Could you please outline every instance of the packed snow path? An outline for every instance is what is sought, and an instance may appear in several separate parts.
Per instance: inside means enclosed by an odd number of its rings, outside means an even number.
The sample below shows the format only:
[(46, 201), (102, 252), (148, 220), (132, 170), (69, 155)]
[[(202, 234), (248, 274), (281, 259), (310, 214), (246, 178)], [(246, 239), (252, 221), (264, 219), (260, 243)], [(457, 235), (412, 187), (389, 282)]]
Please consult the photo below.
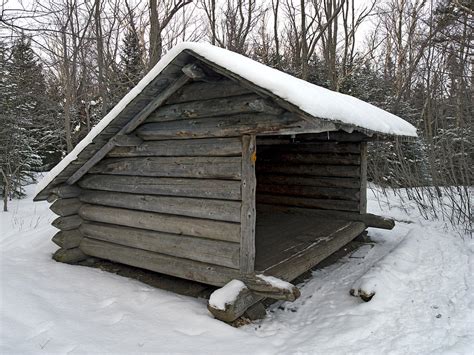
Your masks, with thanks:
[[(370, 230), (369, 234), (376, 242), (374, 246), (357, 251), (330, 267), (314, 272), (313, 277), (301, 289), (303, 294), (295, 303), (278, 303), (272, 306), (266, 319), (237, 329), (213, 319), (207, 310), (205, 301), (181, 296), (147, 286), (136, 281), (91, 268), (67, 265), (53, 261), (50, 256), (57, 248), (50, 240), (56, 230), (49, 224), (54, 218), (46, 202), (32, 204), (33, 186), (28, 186), (28, 198), (10, 203), (10, 212), (0, 214), (1, 281), (0, 312), (0, 354), (30, 353), (117, 353), (214, 354), (218, 353), (239, 354), (437, 354), (472, 354), (474, 347), (474, 303), (473, 240), (467, 236), (463, 237), (440, 223), (421, 220), (415, 209), (404, 204), (404, 213), (394, 197), (390, 199), (391, 209), (380, 207), (372, 192), (368, 192), (370, 212), (382, 214), (413, 223), (398, 223), (393, 231)], [(358, 280), (377, 292), (369, 304), (349, 295), (349, 289)]]

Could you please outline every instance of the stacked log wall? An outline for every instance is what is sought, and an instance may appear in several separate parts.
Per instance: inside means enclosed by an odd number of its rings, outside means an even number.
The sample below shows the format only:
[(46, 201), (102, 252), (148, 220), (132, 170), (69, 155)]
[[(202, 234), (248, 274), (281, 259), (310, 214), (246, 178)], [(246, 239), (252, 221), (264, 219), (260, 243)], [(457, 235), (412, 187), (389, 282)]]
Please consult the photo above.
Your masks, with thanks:
[(302, 140), (287, 138), (276, 140), (262, 138), (257, 141), (257, 203), (330, 210), (359, 212), (365, 198), (361, 193), (361, 179), (363, 172), (361, 168), (361, 142), (324, 141), (307, 139)]
[[(78, 213), (83, 222), (79, 228), (84, 237), (79, 247), (85, 254), (219, 286), (240, 275), (241, 259), (240, 253), (242, 208), (242, 156), (243, 138), (237, 134), (220, 137), (202, 130), (202, 134), (190, 134), (177, 139), (176, 132), (170, 135), (154, 134), (136, 146), (115, 148), (86, 174), (78, 183), (82, 190), (79, 200), (82, 204)], [(231, 117), (237, 112), (244, 112), (255, 115), (264, 110), (275, 114), (283, 111), (265, 100), (230, 82), (221, 86), (204, 83), (191, 83), (171, 97), (166, 104), (155, 111), (136, 132), (139, 137), (142, 128), (150, 124), (167, 124), (171, 122), (188, 122), (194, 120), (209, 120), (214, 128), (219, 129), (219, 121)], [(226, 101), (222, 109), (215, 107), (214, 102)]]

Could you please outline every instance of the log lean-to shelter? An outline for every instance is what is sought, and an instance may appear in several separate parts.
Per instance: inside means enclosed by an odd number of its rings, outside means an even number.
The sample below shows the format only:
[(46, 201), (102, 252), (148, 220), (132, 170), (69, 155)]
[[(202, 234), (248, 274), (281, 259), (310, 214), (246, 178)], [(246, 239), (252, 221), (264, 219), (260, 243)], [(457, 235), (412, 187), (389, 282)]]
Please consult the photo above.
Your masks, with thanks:
[(357, 99), (316, 86), (232, 52), (206, 44), (184, 43), (172, 49), (40, 183), (35, 200), (49, 200), (52, 211), (60, 216), (51, 223), (60, 230), (52, 239), (60, 248), (52, 257), (58, 261), (74, 264), (91, 256), (220, 287), (238, 279), (244, 286), (222, 306), (210, 303), (208, 308), (219, 319), (231, 322), (265, 297), (294, 301), (299, 295), (298, 289), (289, 283), (358, 236), (368, 227), (393, 228), (393, 221), (366, 213), (367, 141), (393, 136), (416, 136), (416, 129), (400, 118)]

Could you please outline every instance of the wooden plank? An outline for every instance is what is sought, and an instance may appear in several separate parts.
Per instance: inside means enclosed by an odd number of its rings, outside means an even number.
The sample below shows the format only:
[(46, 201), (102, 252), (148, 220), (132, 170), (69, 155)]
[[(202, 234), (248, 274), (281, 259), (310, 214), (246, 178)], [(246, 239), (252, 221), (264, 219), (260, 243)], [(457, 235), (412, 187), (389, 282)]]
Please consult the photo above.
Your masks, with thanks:
[(291, 175), (265, 174), (259, 174), (257, 178), (260, 185), (261, 184), (293, 185), (310, 186), (322, 187), (335, 188), (341, 188), (358, 189), (360, 186), (360, 182), (358, 178), (350, 178), (328, 177), (319, 177)]
[(346, 226), (334, 232), (325, 239), (316, 241), (310, 246), (291, 256), (290, 258), (271, 267), (265, 271), (266, 274), (275, 276), (283, 279), (284, 280), (291, 281), (306, 271), (309, 270), (348, 243), (363, 232), (366, 227), (364, 223), (360, 222), (348, 222)]
[[(117, 136), (129, 134), (139, 126), (155, 109), (161, 105), (177, 90), (190, 81), (190, 79), (187, 75), (183, 75), (164, 90), (153, 100), (149, 103), (124, 126), (118, 131)], [(96, 164), (106, 156), (108, 152), (110, 152), (116, 144), (114, 138), (115, 136), (104, 145), (76, 171), (68, 178), (67, 183), (70, 185), (74, 184)]]
[(280, 164), (257, 164), (257, 173), (271, 173), (291, 175), (314, 176), (339, 177), (345, 177), (358, 178), (360, 175), (360, 166), (321, 165), (312, 165), (300, 164), (296, 165)]
[(66, 249), (61, 249), (63, 248), (59, 249), (54, 253), (52, 258), (56, 261), (64, 263), (73, 264), (83, 260), (87, 259), (87, 255), (83, 253), (83, 251), (78, 248)]
[(239, 244), (221, 241), (211, 240), (167, 233), (156, 232), (147, 230), (99, 223), (85, 222), (81, 227), (82, 233), (87, 237), (94, 239), (168, 255), (227, 267), (237, 269), (239, 268)]
[(360, 194), (359, 211), (362, 215), (367, 212), (367, 143), (366, 142), (362, 143), (361, 142), (360, 151), (361, 162), (360, 167)]
[(358, 142), (367, 141), (373, 139), (369, 135), (356, 131), (350, 133), (340, 130), (339, 131), (335, 131), (320, 133), (311, 133), (303, 134), (298, 137), (299, 141), (303, 142), (318, 141), (327, 141), (350, 142)]
[(241, 176), (241, 157), (140, 157), (138, 158), (113, 158), (105, 159), (90, 169), (90, 173), (142, 176), (171, 177), (202, 178), (240, 180)]
[(371, 227), (392, 230), (396, 224), (393, 219), (368, 213), (360, 214), (359, 212), (339, 211), (293, 207), (289, 206), (282, 206), (259, 204), (258, 207), (258, 211), (272, 213), (290, 213), (300, 215), (306, 215), (319, 217), (322, 216), (328, 218), (335, 218), (350, 221), (359, 221), (364, 223), (367, 227)]
[(242, 195), (241, 214), (240, 269), (241, 273), (250, 273), (254, 271), (255, 249), (255, 234), (256, 212), (256, 177), (255, 172), (256, 150), (256, 137), (246, 135), (242, 137), (242, 179), (241, 186)]
[(215, 117), (220, 117), (229, 115), (251, 113), (258, 113), (258, 112), (277, 115), (282, 113), (283, 109), (266, 99), (254, 94), (240, 96), (219, 98), (207, 100), (201, 100), (162, 106), (149, 115), (145, 122), (160, 122), (189, 119), (192, 118)]
[(186, 217), (139, 211), (124, 209), (84, 204), (79, 211), (80, 216), (85, 220), (119, 225), (163, 232), (168, 233), (181, 234), (198, 237), (240, 243), (240, 224), (234, 223)]
[(265, 114), (243, 114), (231, 116), (194, 119), (144, 124), (137, 129), (137, 135), (145, 140), (174, 139), (199, 138), (210, 137), (222, 137), (249, 134), (269, 134), (282, 133), (293, 134), (304, 131), (309, 131), (320, 132), (334, 129), (334, 123), (330, 122), (315, 122), (309, 123), (303, 120), (299, 116), (287, 113), (278, 116)]
[(74, 230), (60, 231), (58, 232), (53, 236), (52, 240), (55, 244), (64, 249), (69, 249), (76, 248), (79, 246), (81, 239), (82, 241), (83, 236), (79, 229), (72, 229)]
[(334, 188), (330, 188), (309, 186), (289, 185), (276, 185), (259, 183), (257, 190), (258, 193), (264, 193), (281, 195), (296, 196), (311, 198), (330, 199), (355, 201), (359, 201), (360, 189)]
[(294, 138), (293, 143), (291, 138), (287, 137), (278, 138), (268, 137), (257, 137), (257, 145), (259, 150), (259, 154), (267, 150), (290, 153), (294, 152), (301, 153), (337, 153), (360, 154), (360, 150), (359, 143), (347, 142), (336, 142), (338, 141), (325, 142), (319, 141), (302, 143), (298, 142), (299, 135)]
[(257, 194), (257, 203), (271, 204), (278, 205), (284, 205), (298, 207), (313, 208), (333, 210), (350, 211), (359, 211), (359, 206), (358, 202), (354, 201), (339, 200), (329, 199), (318, 199), (299, 197), (276, 195), (265, 194), (259, 193), (261, 194)]
[(321, 153), (309, 153), (287, 152), (268, 150), (259, 153), (259, 161), (263, 164), (272, 164), (270, 163), (283, 164), (287, 163), (294, 164), (318, 164), (323, 165), (327, 164), (334, 165), (360, 165), (360, 156), (355, 154), (343, 154)]
[(227, 200), (241, 200), (240, 181), (207, 179), (193, 179), (165, 178), (134, 176), (106, 175), (96, 175), (88, 174), (77, 183), (83, 188), (88, 189), (143, 194), (150, 194), (174, 196), (211, 198)]
[(191, 82), (183, 87), (169, 98), (166, 103), (171, 104), (191, 101), (212, 99), (217, 98), (235, 96), (252, 93), (248, 89), (241, 86), (230, 80), (221, 80), (217, 82)]
[(150, 156), (163, 156), (161, 157), (174, 156), (178, 157), (187, 156), (240, 156), (242, 148), (240, 138), (229, 138), (194, 139), (182, 140), (147, 141), (137, 146), (131, 147), (116, 147), (107, 155), (110, 157), (127, 157)]
[(59, 217), (55, 219), (52, 223), (52, 226), (61, 230), (70, 230), (78, 228), (82, 222), (82, 219), (77, 215), (70, 215), (72, 216)]
[(80, 248), (84, 253), (88, 255), (113, 261), (165, 274), (208, 284), (218, 286), (222, 286), (239, 275), (239, 271), (234, 269), (206, 263), (166, 255), (135, 248), (124, 246), (117, 244), (88, 238), (84, 238), (81, 243)]
[(241, 203), (236, 201), (190, 198), (163, 196), (134, 194), (88, 190), (84, 190), (80, 198), (82, 202), (92, 204), (123, 208), (177, 215), (215, 220), (235, 222), (240, 222), (241, 216)]
[(72, 215), (77, 213), (81, 204), (78, 198), (70, 198), (66, 199), (58, 199), (49, 207), (51, 211), (60, 216), (67, 216)]
[(72, 185), (73, 186), (66, 185), (62, 185), (51, 189), (51, 193), (55, 195), (59, 198), (71, 198), (79, 196), (81, 192), (81, 190), (78, 186)]

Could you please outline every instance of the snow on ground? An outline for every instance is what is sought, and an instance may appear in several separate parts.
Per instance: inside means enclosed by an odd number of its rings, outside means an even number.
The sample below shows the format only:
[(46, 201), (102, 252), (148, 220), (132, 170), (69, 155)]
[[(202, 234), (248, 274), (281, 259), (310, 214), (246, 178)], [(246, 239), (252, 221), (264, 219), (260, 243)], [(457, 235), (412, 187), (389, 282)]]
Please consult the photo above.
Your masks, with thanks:
[[(125, 278), (95, 269), (57, 263), (50, 258), (56, 247), (50, 240), (55, 230), (50, 224), (54, 217), (46, 202), (31, 203), (34, 186), (28, 186), (28, 198), (12, 202), (8, 213), (0, 213), (1, 282), (0, 307), (0, 354), (48, 353), (107, 353), (222, 354), (425, 354), (472, 354), (474, 349), (474, 303), (473, 242), (470, 237), (461, 235), (442, 223), (422, 220), (414, 207), (406, 203), (402, 206), (394, 197), (390, 197), (391, 210), (376, 201), (373, 192), (369, 192), (369, 210), (401, 220), (392, 232), (373, 229), (368, 232), (377, 243), (359, 250), (330, 267), (316, 271), (301, 289), (302, 296), (293, 303), (278, 303), (272, 306), (266, 319), (237, 329), (215, 320), (208, 313), (204, 301), (169, 293)], [(364, 275), (376, 292), (372, 301), (365, 303), (349, 294), (349, 288)]]

